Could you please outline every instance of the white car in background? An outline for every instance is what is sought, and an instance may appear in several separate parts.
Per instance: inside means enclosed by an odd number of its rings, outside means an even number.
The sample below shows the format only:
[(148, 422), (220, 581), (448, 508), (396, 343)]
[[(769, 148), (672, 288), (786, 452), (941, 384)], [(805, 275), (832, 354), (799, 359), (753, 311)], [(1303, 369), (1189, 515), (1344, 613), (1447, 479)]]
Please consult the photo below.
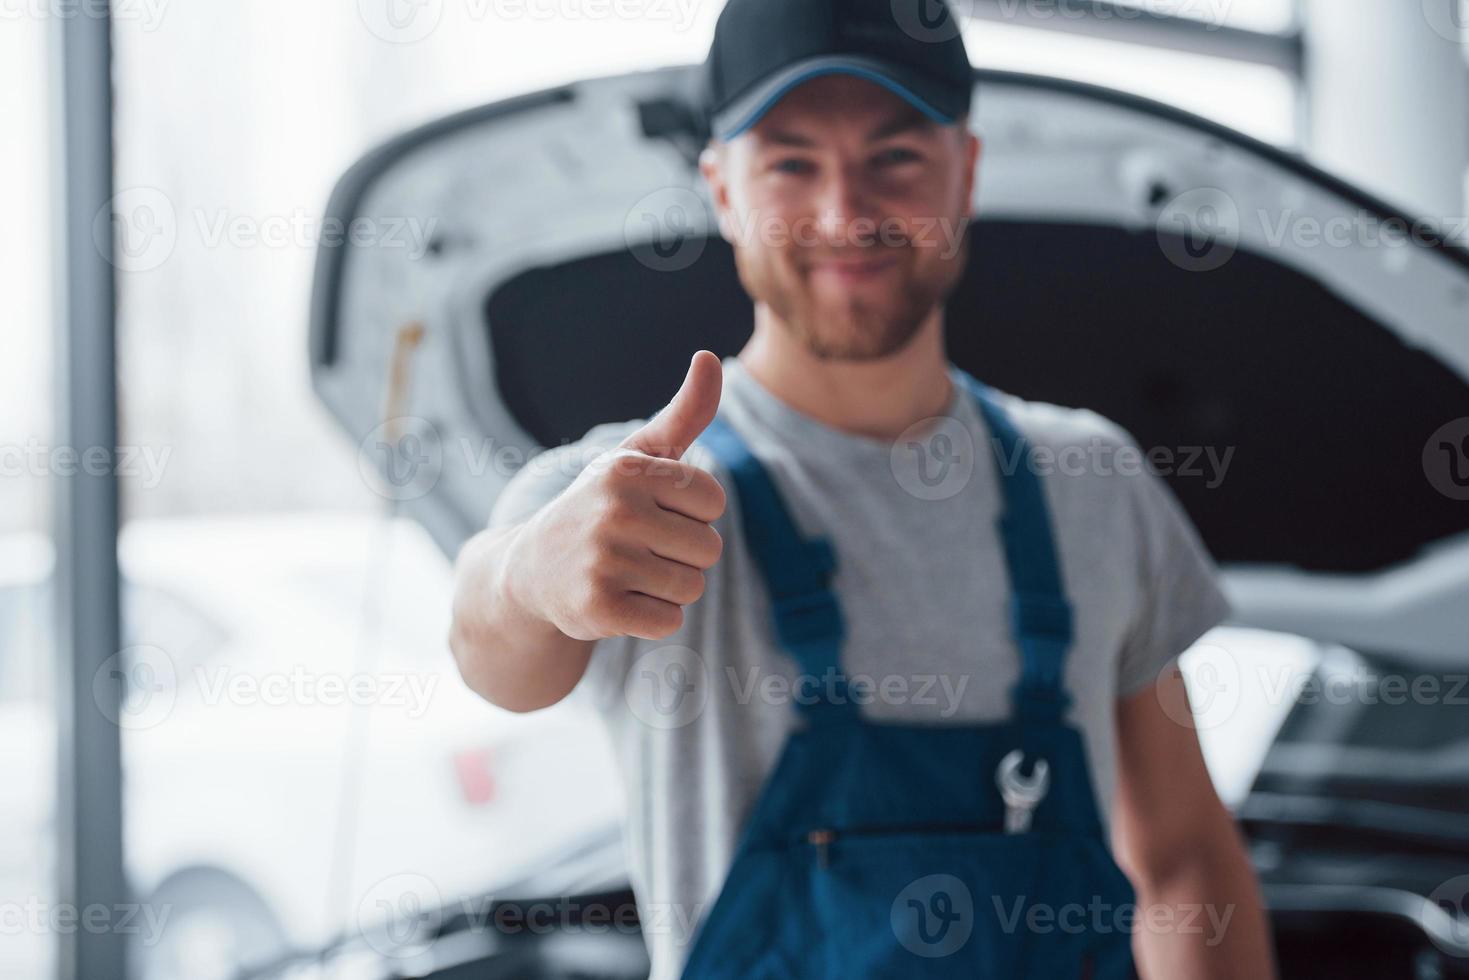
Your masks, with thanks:
[[(604, 731), (591, 710), (574, 698), (544, 712), (518, 716), (486, 704), (463, 685), (447, 648), (451, 570), (441, 551), (413, 524), (365, 517), (309, 514), (130, 522), (120, 536), (126, 648), (106, 669), (128, 678), (128, 694), (116, 718), (123, 729), (125, 853), (131, 887), (146, 907), (130, 940), (136, 975), (147, 980), (211, 980), (376, 927), (411, 905), (472, 908), (502, 885), (523, 879), (584, 841), (616, 834), (623, 808)], [(50, 825), (46, 786), (37, 772), (31, 802), (5, 806), (7, 833), (24, 821), (36, 835)], [(33, 698), (0, 703), (0, 734), (20, 726), (48, 732), (51, 715)], [(41, 741), (5, 739), (49, 773)], [(43, 589), (44, 573), (36, 582), (0, 584), (0, 592)], [(18, 854), (37, 853), (35, 836), (17, 844)]]

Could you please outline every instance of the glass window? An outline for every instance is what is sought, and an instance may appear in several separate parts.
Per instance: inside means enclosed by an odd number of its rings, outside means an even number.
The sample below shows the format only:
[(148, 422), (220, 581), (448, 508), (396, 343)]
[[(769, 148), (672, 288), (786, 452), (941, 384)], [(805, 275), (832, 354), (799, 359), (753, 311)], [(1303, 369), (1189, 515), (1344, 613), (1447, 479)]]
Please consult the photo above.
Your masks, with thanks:
[[(53, 564), (51, 482), (53, 428), (51, 234), (50, 87), (46, 58), (50, 42), (48, 18), (14, 13), (0, 27), (0, 125), (5, 148), (0, 157), (0, 292), (4, 308), (4, 356), (0, 358), (0, 788), (0, 906), (7, 909), (50, 908), (54, 901), (55, 740), (52, 609), (46, 584)], [(47, 976), (55, 969), (54, 934), (43, 929), (7, 930), (0, 944), (0, 976)]]
[(464, 688), (447, 647), (451, 564), (418, 526), (391, 518), (389, 504), (362, 477), (355, 444), (340, 434), (310, 389), (306, 358), (307, 309), (323, 207), (338, 176), (376, 143), (447, 112), (577, 77), (701, 58), (713, 23), (703, 8), (694, 23), (549, 19), (511, 4), (401, 4), (409, 19), (377, 20), (378, 3), (298, 4), (176, 4), (117, 18), (115, 44), (121, 442), (135, 448), (136, 470), (121, 480), (128, 647), (121, 670), (134, 685), (122, 717), (127, 871), (135, 894), (172, 911), (162, 932), (133, 945), (138, 977), (219, 977), (294, 949), (316, 949), (370, 921), (381, 897), (402, 898), (400, 874), (426, 879), (445, 904), (469, 903), (617, 825), (621, 805), (601, 725), (577, 699), (529, 717), (493, 709)]

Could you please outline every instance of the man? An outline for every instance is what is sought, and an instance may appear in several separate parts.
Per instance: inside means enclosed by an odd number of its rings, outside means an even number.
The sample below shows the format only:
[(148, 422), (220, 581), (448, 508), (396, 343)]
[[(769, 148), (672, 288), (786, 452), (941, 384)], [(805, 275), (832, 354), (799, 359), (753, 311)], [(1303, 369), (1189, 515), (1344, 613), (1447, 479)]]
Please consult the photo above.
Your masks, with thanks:
[[(622, 767), (628, 800), (627, 844), (655, 980), (679, 976), (700, 932), (731, 933), (727, 904), (749, 885), (746, 830), (772, 794), (772, 771), (811, 721), (810, 707), (855, 702), (864, 724), (981, 726), (1004, 719), (1031, 666), (1006, 613), (1017, 562), (994, 522), (1013, 486), (994, 437), (1009, 420), (1028, 448), (1136, 448), (1126, 431), (1096, 414), (993, 393), (991, 404), (944, 356), (944, 313), (944, 300), (961, 276), (980, 142), (968, 129), (969, 63), (952, 21), (920, 18), (919, 0), (731, 0), (720, 19), (706, 69), (712, 138), (699, 163), (755, 311), (754, 335), (734, 359), (697, 352), (673, 401), (652, 419), (601, 426), (513, 480), (459, 558), (451, 645), (465, 682), (494, 704), (520, 712), (551, 705), (581, 685), (603, 713)], [(1273, 970), (1257, 886), (1232, 820), (1216, 796), (1200, 755), (1175, 657), (1229, 612), (1207, 553), (1173, 497), (1157, 477), (1098, 465), (1083, 473), (1057, 470), (1041, 477), (1069, 619), (1059, 719), (1080, 731), (1085, 747), (1081, 796), (1095, 792), (1116, 860), (1136, 889), (1137, 909), (1089, 910), (1086, 930), (1128, 930), (1140, 975), (1152, 979), (1271, 976)], [(828, 582), (845, 626), (838, 649), (839, 684), (796, 664), (784, 625), (772, 629), (770, 546), (749, 540), (772, 511), (728, 490), (736, 443), (788, 509), (795, 537), (825, 536), (835, 563)], [(1066, 916), (1015, 919), (998, 894), (970, 894), (965, 915), (1007, 943), (1018, 929), (1050, 943)], [(1034, 805), (1009, 794), (1046, 785), (1042, 762), (1024, 762), (1005, 795), (1005, 832), (1025, 835)], [(967, 952), (917, 950), (902, 975), (936, 975)], [(901, 901), (879, 900), (882, 922), (893, 904), (892, 956), (914, 946), (898, 923)], [(771, 975), (817, 973), (792, 959), (762, 966)], [(825, 868), (833, 853), (815, 830), (808, 832)], [(989, 771), (969, 782), (993, 795)], [(716, 975), (705, 954), (693, 975)]]

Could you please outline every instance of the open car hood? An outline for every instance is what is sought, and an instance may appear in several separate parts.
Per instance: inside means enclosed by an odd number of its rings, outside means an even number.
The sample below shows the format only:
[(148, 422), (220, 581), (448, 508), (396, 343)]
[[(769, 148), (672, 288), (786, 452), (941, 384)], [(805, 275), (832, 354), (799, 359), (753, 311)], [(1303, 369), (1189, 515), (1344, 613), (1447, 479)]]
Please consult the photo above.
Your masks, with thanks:
[[(1240, 623), (1377, 648), (1462, 659), (1469, 620), (1469, 487), (1469, 448), (1445, 440), (1443, 426), (1469, 414), (1469, 254), (1357, 189), (1277, 150), (1198, 118), (1117, 92), (1045, 78), (978, 70), (975, 125), (983, 140), (968, 272), (948, 305), (950, 357), (983, 380), (1027, 398), (1094, 409), (1128, 429), (1142, 447), (1170, 447), (1180, 467), (1192, 446), (1233, 453), (1218, 485), (1186, 473), (1165, 476), (1222, 566)], [(484, 523), (499, 489), (536, 449), (577, 438), (597, 422), (647, 416), (673, 393), (695, 348), (734, 354), (751, 331), (751, 313), (694, 164), (700, 141), (689, 111), (693, 69), (677, 68), (581, 82), (476, 109), (424, 126), (372, 152), (343, 176), (329, 204), (330, 219), (432, 228), (422, 251), (384, 234), (373, 244), (324, 247), (318, 257), (310, 339), (314, 387), (343, 427), (390, 476), (386, 491), (450, 553)], [(406, 439), (398, 458), (376, 452)]]

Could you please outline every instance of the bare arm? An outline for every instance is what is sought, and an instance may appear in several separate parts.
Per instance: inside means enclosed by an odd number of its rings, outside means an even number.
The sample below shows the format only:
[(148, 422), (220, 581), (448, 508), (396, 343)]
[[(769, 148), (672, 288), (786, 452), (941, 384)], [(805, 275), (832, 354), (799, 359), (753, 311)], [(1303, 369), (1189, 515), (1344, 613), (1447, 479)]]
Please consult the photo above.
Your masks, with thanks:
[(1236, 825), (1214, 790), (1192, 725), (1174, 720), (1192, 718), (1182, 677), (1175, 668), (1156, 684), (1118, 705), (1119, 775), (1114, 841), (1119, 862), (1137, 887), (1138, 910), (1134, 947), (1141, 976), (1147, 980), (1187, 977), (1193, 980), (1266, 980), (1276, 977), (1268, 927), (1256, 878)]
[(725, 510), (725, 492), (710, 474), (681, 460), (681, 456), (713, 418), (720, 398), (720, 363), (711, 352), (696, 353), (685, 381), (670, 405), (612, 451), (581, 472), (571, 486), (521, 524), (482, 531), (467, 542), (456, 561), (453, 618), (449, 642), (461, 675), (472, 690), (499, 706), (516, 711), (532, 711), (564, 699), (584, 674), (596, 640), (610, 636), (666, 637), (683, 625), (682, 607), (698, 599), (705, 588), (703, 572), (717, 562), (723, 543), (711, 525)]
[(529, 611), (505, 588), (511, 545), (526, 527), (526, 523), (479, 532), (465, 544), (455, 563), (456, 580), (450, 646), (463, 679), (473, 691), (494, 704), (513, 711), (527, 711), (553, 704), (568, 695), (585, 671), (595, 641), (570, 637)]

